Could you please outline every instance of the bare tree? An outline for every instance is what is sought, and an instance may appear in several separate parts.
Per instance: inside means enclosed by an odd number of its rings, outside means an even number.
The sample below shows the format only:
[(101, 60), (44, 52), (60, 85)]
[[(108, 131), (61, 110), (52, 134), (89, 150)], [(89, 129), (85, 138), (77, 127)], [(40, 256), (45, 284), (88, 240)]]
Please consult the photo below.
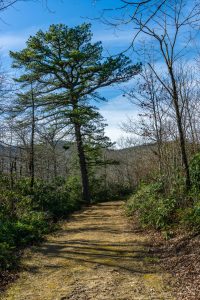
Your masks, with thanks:
[(37, 129), (37, 131), (39, 135), (40, 142), (45, 143), (49, 146), (52, 154), (54, 179), (58, 176), (58, 155), (59, 157), (57, 150), (59, 142), (64, 142), (64, 140), (69, 133), (68, 132), (65, 127), (66, 126), (61, 126), (57, 120), (56, 119), (52, 119), (51, 121), (52, 122), (47, 125), (40, 124)]
[[(34, 0), (0, 0), (0, 12), (2, 12), (7, 9), (11, 7), (17, 3), (20, 2), (29, 2)], [(48, 0), (35, 0), (37, 1), (45, 4), (48, 9), (49, 9), (48, 4)]]
[[(192, 30), (199, 25), (200, 15), (198, 2), (192, 5), (188, 5), (188, 2), (183, 0), (169, 0), (163, 5), (158, 14), (152, 17), (150, 22), (147, 23), (145, 18), (142, 13), (135, 15), (132, 19), (138, 30), (146, 36), (150, 37), (151, 40), (155, 42), (162, 62), (169, 78), (169, 82), (167, 83), (162, 79), (162, 75), (156, 67), (150, 63), (148, 65), (160, 83), (170, 96), (171, 97), (176, 116), (176, 121), (178, 129), (180, 146), (182, 159), (186, 177), (186, 187), (190, 188), (190, 177), (187, 152), (186, 149), (186, 138), (184, 132), (184, 128), (181, 110), (181, 100), (179, 87), (177, 83), (176, 72), (176, 64), (184, 54), (184, 50), (186, 50), (192, 39)], [(180, 41), (185, 42), (184, 46), (180, 48)], [(184, 41), (183, 38), (183, 33), (184, 35)]]
[[(117, 29), (120, 27), (125, 28), (123, 27), (135, 22), (135, 18), (139, 18), (142, 16), (143, 21), (145, 25), (148, 25), (151, 20), (160, 12), (162, 8), (169, 1), (165, 0), (160, 1), (158, 0), (137, 0), (133, 1), (125, 0), (120, 0), (121, 4), (117, 6), (109, 8), (105, 8), (100, 16), (100, 20), (104, 23)], [(135, 39), (139, 36), (142, 31), (141, 29), (135, 28), (132, 34), (132, 42), (131, 40), (129, 48), (133, 47)], [(114, 17), (113, 15), (114, 12)]]
[(162, 169), (163, 161), (163, 153), (162, 155), (163, 142), (166, 142), (167, 138), (167, 133), (165, 125), (168, 111), (170, 105), (169, 98), (164, 89), (161, 85), (151, 68), (148, 65), (143, 67), (143, 71), (140, 75), (140, 78), (134, 88), (131, 88), (129, 92), (125, 91), (125, 94), (131, 102), (139, 108), (139, 112), (137, 120), (130, 118), (129, 117), (128, 122), (122, 122), (122, 128), (124, 131), (136, 134), (142, 137), (144, 143), (155, 143), (156, 148), (152, 149), (158, 158), (160, 174), (164, 173)]
[(20, 0), (1, 0), (0, 3), (0, 11), (6, 10), (8, 8)]

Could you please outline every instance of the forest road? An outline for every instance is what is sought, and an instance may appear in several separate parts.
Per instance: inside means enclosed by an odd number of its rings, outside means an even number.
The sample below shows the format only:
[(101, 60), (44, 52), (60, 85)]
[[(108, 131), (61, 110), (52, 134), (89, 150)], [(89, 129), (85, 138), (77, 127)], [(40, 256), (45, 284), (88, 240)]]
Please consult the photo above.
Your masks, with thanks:
[(151, 257), (149, 250), (149, 237), (142, 234), (138, 231), (132, 229), (126, 216), (124, 215), (123, 202), (108, 202), (89, 207), (80, 212), (73, 214), (69, 221), (64, 222), (61, 230), (55, 234), (48, 236), (46, 241), (39, 246), (28, 249), (25, 254), (22, 260), (22, 270), (19, 277), (0, 298), (2, 300), (137, 300), (141, 299), (148, 300), (171, 300), (175, 299), (167, 283), (170, 278), (168, 274), (161, 270), (155, 257)]

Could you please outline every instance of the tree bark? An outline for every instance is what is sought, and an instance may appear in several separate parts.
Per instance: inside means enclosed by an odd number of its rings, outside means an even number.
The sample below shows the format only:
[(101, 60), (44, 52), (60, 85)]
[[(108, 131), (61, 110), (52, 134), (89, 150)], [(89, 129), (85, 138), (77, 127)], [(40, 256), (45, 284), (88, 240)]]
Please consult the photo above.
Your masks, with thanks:
[(175, 109), (176, 114), (176, 118), (179, 135), (180, 146), (182, 158), (182, 160), (184, 167), (186, 179), (186, 189), (189, 190), (191, 185), (191, 184), (188, 159), (186, 149), (185, 137), (183, 129), (181, 116), (179, 108), (178, 94), (177, 90), (176, 83), (174, 76), (173, 71), (170, 67), (169, 70), (169, 71), (171, 79), (173, 91), (173, 101)]
[(89, 204), (91, 199), (90, 198), (89, 180), (85, 154), (83, 144), (81, 132), (81, 127), (79, 124), (75, 123), (75, 135), (77, 147), (78, 154), (79, 160), (80, 169), (81, 173), (82, 187), (83, 199), (85, 203)]

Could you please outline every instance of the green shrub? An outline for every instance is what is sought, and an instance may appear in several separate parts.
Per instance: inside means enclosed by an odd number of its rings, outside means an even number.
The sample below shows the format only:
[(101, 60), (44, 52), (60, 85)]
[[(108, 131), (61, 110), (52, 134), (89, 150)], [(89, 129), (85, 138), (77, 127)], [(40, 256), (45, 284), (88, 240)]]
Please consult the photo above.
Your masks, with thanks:
[(200, 233), (200, 201), (196, 202), (193, 207), (189, 207), (189, 208), (183, 210), (182, 215), (182, 216), (181, 220), (183, 225), (187, 227), (187, 229), (189, 229), (196, 233)]
[(200, 191), (200, 153), (196, 154), (193, 158), (190, 163), (190, 174), (193, 187), (194, 190), (196, 191)]
[[(30, 188), (30, 179), (23, 179), (17, 182), (16, 186), (16, 190), (27, 199), (28, 196), (30, 202), (28, 206), (31, 206), (33, 210), (47, 212), (51, 215), (54, 220), (65, 217), (70, 213), (79, 208), (81, 203), (81, 188), (80, 179), (74, 176), (70, 176), (66, 181), (61, 178), (57, 178), (54, 182), (45, 182), (41, 180), (36, 180), (34, 187), (34, 190)], [(24, 199), (24, 202), (28, 201)]]
[(43, 235), (48, 233), (53, 229), (53, 225), (50, 220), (47, 214), (43, 212), (39, 212), (31, 211), (24, 215), (16, 222), (14, 227), (15, 231), (14, 233), (16, 246), (23, 246), (29, 244), (33, 242), (42, 240)]
[[(192, 231), (196, 233), (200, 233), (200, 192), (198, 189), (198, 181), (194, 181), (198, 179), (198, 170), (197, 173), (193, 172), (193, 184), (195, 184), (195, 190), (194, 188), (188, 192), (180, 192), (180, 188), (178, 188), (178, 191), (173, 188), (172, 190), (165, 193), (161, 182), (156, 183), (147, 185), (144, 184), (140, 186), (136, 193), (129, 199), (126, 205), (126, 211), (129, 216), (136, 215), (143, 226), (147, 226), (163, 230), (168, 229), (176, 224), (184, 228), (184, 229)], [(194, 167), (193, 171), (199, 168), (195, 169), (196, 164), (196, 160), (194, 160), (192, 166)]]
[(67, 180), (65, 186), (66, 191), (68, 196), (68, 208), (70, 213), (77, 209), (79, 209), (81, 205), (82, 197), (82, 186), (80, 180), (81, 179), (77, 176), (69, 176)]
[(103, 177), (97, 177), (97, 178), (94, 176), (90, 178), (90, 187), (92, 202), (94, 203), (114, 200), (118, 200), (123, 198), (126, 197), (131, 194), (132, 190), (126, 185), (113, 182), (107, 183), (105, 186), (105, 181)]
[[(55, 229), (55, 222), (59, 219), (67, 216), (74, 211), (80, 208), (81, 202), (81, 190), (80, 179), (77, 177), (69, 177), (67, 181), (60, 179), (50, 183), (44, 182), (40, 180), (36, 180), (35, 185), (33, 189), (30, 188), (30, 180), (25, 178), (16, 182), (13, 192), (9, 190), (9, 185), (2, 185), (0, 192), (0, 269), (4, 269), (9, 268), (16, 263), (15, 256), (16, 250), (38, 241), (42, 240), (43, 236), (51, 231)], [(4, 177), (2, 181), (6, 183), (6, 179)]]
[(8, 243), (4, 242), (0, 242), (0, 270), (2, 270), (9, 269), (12, 265), (13, 267), (14, 261), (15, 263), (15, 258), (13, 254), (13, 249)]
[(143, 226), (148, 226), (153, 227), (157, 229), (163, 229), (168, 227), (172, 220), (176, 205), (176, 201), (172, 198), (165, 198), (162, 193), (163, 189), (161, 182), (156, 184), (146, 185), (142, 185), (136, 193), (128, 200), (127, 205), (127, 212), (129, 216), (134, 214), (138, 214), (137, 215), (140, 221)]
[(6, 243), (12, 247), (12, 248), (15, 247), (15, 220), (11, 219), (1, 219), (0, 222), (0, 243)]

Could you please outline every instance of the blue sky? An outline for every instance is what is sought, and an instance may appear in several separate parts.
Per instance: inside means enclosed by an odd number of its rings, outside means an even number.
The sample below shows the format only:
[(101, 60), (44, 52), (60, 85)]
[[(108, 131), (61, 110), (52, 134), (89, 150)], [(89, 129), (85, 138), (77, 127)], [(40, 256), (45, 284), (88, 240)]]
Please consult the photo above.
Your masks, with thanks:
[[(120, 0), (66, 0), (48, 0), (48, 9), (45, 5), (38, 1), (23, 1), (16, 4), (16, 5), (1, 13), (0, 32), (0, 48), (1, 58), (4, 68), (9, 72), (11, 62), (9, 58), (9, 50), (20, 50), (25, 46), (25, 42), (30, 35), (33, 35), (40, 29), (46, 30), (52, 23), (64, 23), (70, 26), (74, 26), (83, 22), (88, 22), (92, 23), (92, 28), (94, 36), (94, 40), (101, 40), (103, 43), (105, 51), (105, 55), (110, 54), (117, 53), (123, 50), (128, 46), (131, 39), (131, 30), (126, 29), (126, 31), (115, 31), (94, 18), (100, 16), (104, 8), (111, 8), (115, 3), (115, 6), (120, 5)], [(104, 89), (102, 92), (109, 101), (100, 105), (100, 110), (102, 114), (106, 119), (108, 126), (106, 133), (114, 142), (124, 134), (121, 130), (119, 124), (128, 116), (135, 114), (134, 107), (125, 98), (121, 96), (122, 93), (118, 87)]]
[[(14, 6), (0, 14), (0, 56), (5, 70), (10, 71), (11, 62), (9, 56), (9, 50), (19, 50), (23, 48), (28, 37), (35, 34), (40, 29), (47, 30), (50, 24), (64, 23), (70, 26), (74, 26), (86, 22), (92, 23), (93, 38), (94, 42), (99, 40), (103, 42), (105, 56), (118, 53), (124, 50), (129, 46), (132, 39), (134, 29), (132, 24), (127, 25), (122, 29), (115, 31), (113, 27), (104, 24), (97, 19), (101, 14), (103, 9), (121, 6), (121, 0), (46, 0), (48, 3), (48, 9), (45, 5), (45, 0), (21, 0)], [(137, 117), (138, 109), (125, 98), (123, 97), (119, 87), (111, 87), (103, 90), (102, 94), (108, 99), (107, 103), (98, 104), (100, 111), (105, 118), (109, 126), (107, 128), (106, 133), (114, 142), (125, 134), (120, 128), (120, 124), (128, 118)], [(199, 31), (194, 43), (191, 43), (186, 47), (188, 35), (191, 32), (183, 28), (182, 33), (179, 38), (178, 48), (184, 49), (184, 59), (191, 65), (196, 65), (195, 59), (197, 47), (199, 50)], [(149, 36), (140, 35), (140, 39), (134, 46), (141, 50), (144, 40), (146, 46), (155, 47), (155, 52), (157, 56), (156, 61), (156, 66), (157, 72), (163, 74), (166, 70), (164, 63), (159, 57), (155, 43), (150, 40)], [(139, 62), (139, 56), (132, 51), (128, 54), (134, 62)], [(134, 85), (134, 80), (127, 84), (129, 87)], [(142, 62), (145, 63), (143, 54), (139, 51), (139, 55), (143, 57)], [(115, 13), (109, 12), (110, 16), (116, 17)], [(191, 2), (188, 0), (189, 5), (186, 10), (190, 9)]]

